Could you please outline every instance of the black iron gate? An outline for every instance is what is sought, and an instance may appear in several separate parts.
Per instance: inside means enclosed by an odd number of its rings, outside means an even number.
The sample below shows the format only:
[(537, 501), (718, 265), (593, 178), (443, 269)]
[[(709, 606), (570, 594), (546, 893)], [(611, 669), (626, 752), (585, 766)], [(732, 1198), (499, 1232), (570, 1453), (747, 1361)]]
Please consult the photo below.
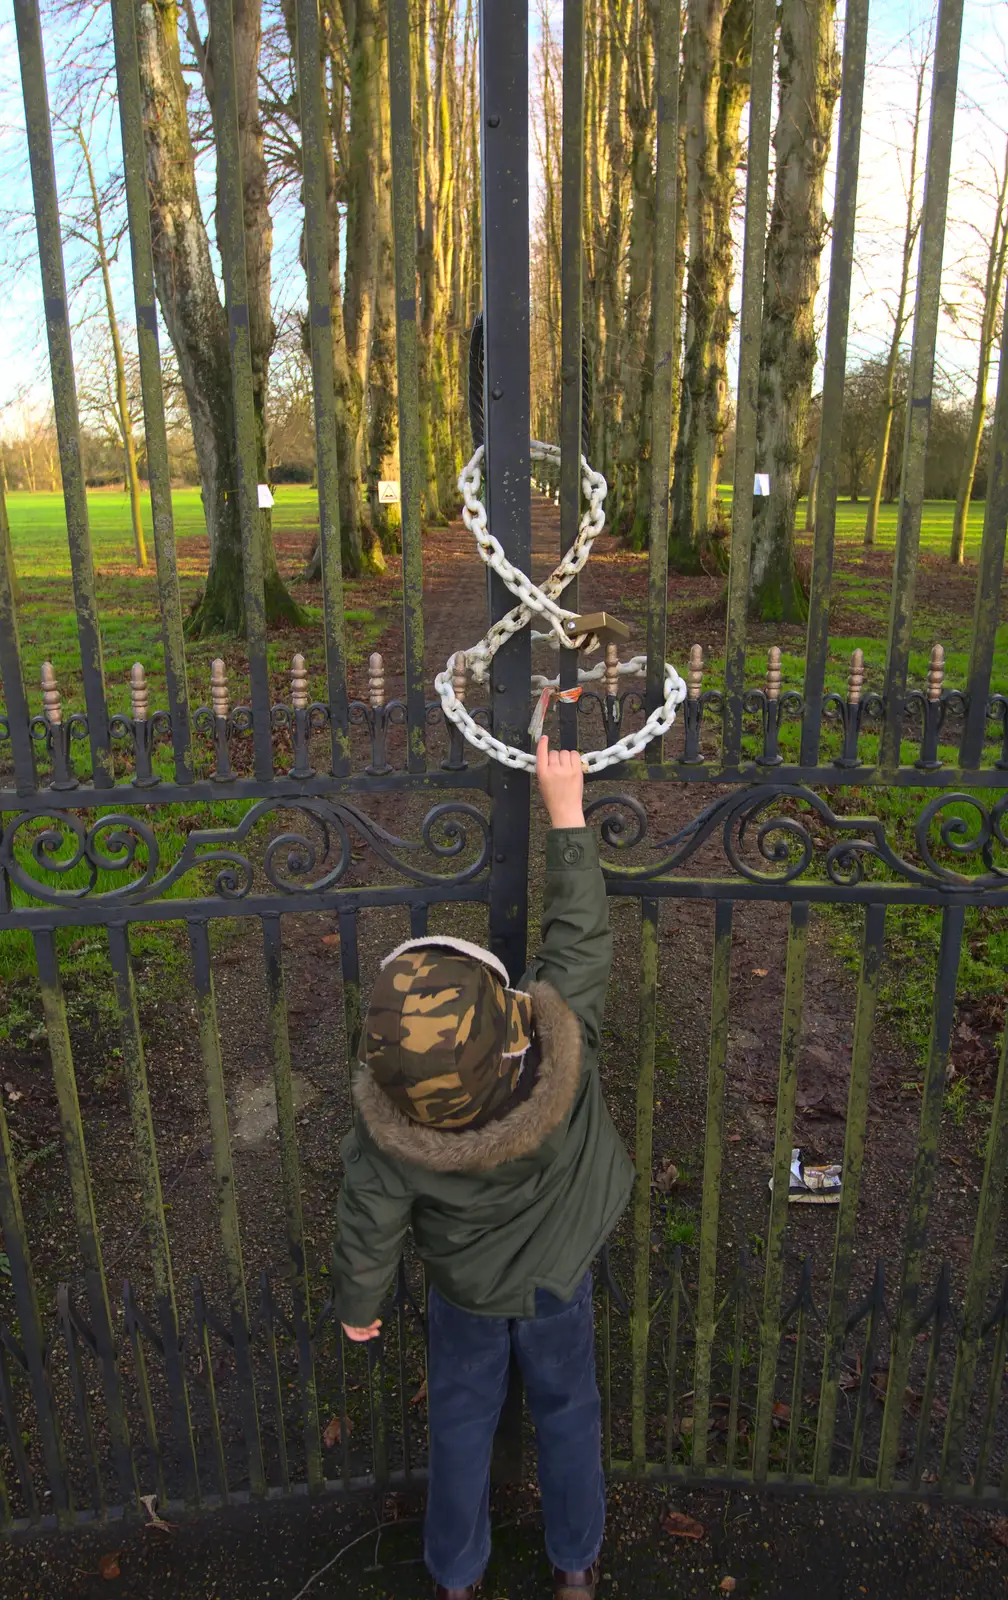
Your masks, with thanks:
[[(400, 1274), (386, 1340), (364, 1352), (345, 1348), (325, 1296), (325, 1259), (307, 1240), (287, 994), (292, 923), (322, 917), (338, 947), (347, 1061), (361, 1029), (361, 928), (381, 908), (405, 911), (415, 934), (433, 909), (463, 917), (486, 909), (489, 939), (512, 971), (523, 968), (528, 928), (529, 782), (522, 773), (467, 757), (424, 688), (409, 0), (388, 0), (395, 202), (405, 670), (401, 698), (387, 699), (381, 658), (372, 657), (366, 700), (347, 693), (315, 0), (296, 0), (323, 585), (325, 698), (313, 701), (300, 657), (291, 664), (290, 697), (271, 704), (260, 560), (232, 20), (224, 0), (211, 0), (218, 75), (217, 137), (228, 152), (217, 216), (233, 365), (248, 642), (248, 704), (233, 705), (223, 662), (214, 663), (209, 704), (190, 707), (175, 554), (132, 0), (111, 1), (169, 705), (151, 709), (142, 668), (133, 670), (130, 715), (109, 715), (80, 448), (38, 0), (14, 0), (86, 704), (66, 706), (43, 668), (41, 709), (23, 682), (6, 512), (0, 522), (0, 937), (31, 937), (47, 1033), (77, 1272), (35, 1271), (19, 1166), (0, 1098), (0, 1524), (66, 1523), (144, 1495), (192, 1504), (306, 1488), (400, 1483), (423, 1475), (420, 1276), (409, 1263)], [(694, 647), (679, 726), (666, 742), (612, 773), (633, 792), (592, 797), (612, 899), (639, 901), (638, 1172), (658, 1170), (654, 1145), (658, 1003), (676, 974), (659, 960), (662, 904), (714, 908), (701, 1206), (697, 1238), (656, 1259), (654, 1190), (639, 1182), (627, 1236), (604, 1266), (600, 1313), (608, 1464), (611, 1470), (693, 1482), (787, 1483), (973, 1498), (1008, 1498), (1008, 1436), (1001, 1390), (1008, 1355), (1008, 1294), (1001, 1203), (1008, 1164), (1003, 1048), (967, 1265), (931, 1281), (927, 1246), (966, 908), (1008, 905), (1008, 686), (991, 683), (1008, 522), (1008, 377), (1002, 362), (968, 682), (949, 688), (937, 648), (925, 684), (908, 673), (963, 0), (941, 0), (892, 616), (883, 682), (868, 688), (855, 652), (846, 692), (827, 691), (827, 641), (869, 0), (848, 0), (823, 404), (824, 426), (804, 687), (782, 690), (779, 651), (764, 684), (746, 687), (746, 601), (754, 502), (735, 492), (723, 684), (705, 689), (703, 655)], [(516, 0), (480, 6), (487, 508), (509, 559), (527, 572), (530, 558), (527, 8)], [(896, 1283), (886, 1281), (882, 1252), (862, 1303), (851, 1303), (886, 907), (931, 906), (942, 919), (918, 1140), (896, 1182), (908, 1190)], [(790, 1259), (788, 1192), (812, 908), (844, 902), (864, 913), (843, 1150), (831, 1262)], [(731, 960), (738, 920), (751, 902), (788, 907), (773, 1168), (765, 1236), (736, 1251), (726, 1240), (723, 1193)], [(215, 1268), (180, 1285), (185, 1189), (163, 1187), (170, 1153), (156, 1135), (133, 965), (136, 932), (151, 923), (184, 926), (194, 996), (218, 1237)], [(104, 929), (120, 1026), (133, 1184), (149, 1265), (117, 1290), (105, 1263), (89, 1155), (102, 1131), (81, 1114), (60, 967), (63, 930)], [(257, 980), (277, 1116), (280, 1206), (287, 1254), (254, 1283), (248, 1274), (215, 979), (217, 923), (236, 922), (262, 936)], [(644, 694), (619, 696), (616, 679), (583, 702), (607, 740), (662, 700), (667, 594), (680, 0), (661, 5), (648, 649)], [(561, 547), (575, 540), (580, 502), (584, 18), (580, 0), (564, 4)], [(755, 0), (738, 405), (736, 491), (753, 481), (776, 3)], [(531, 648), (526, 630), (496, 656), (485, 721), (519, 747), (529, 716)], [(705, 785), (704, 802), (685, 828), (654, 845), (646, 834), (650, 785)], [(898, 848), (871, 809), (880, 790), (920, 795), (911, 849)], [(728, 1339), (723, 1426), (715, 1424), (714, 1352)], [(812, 1353), (822, 1359), (818, 1392), (805, 1395)], [(565, 707), (562, 736), (592, 725)], [(499, 617), (512, 603), (492, 580), (490, 605)], [(908, 1375), (921, 1368), (923, 1388), (910, 1405)], [(185, 813), (184, 834), (169, 834), (163, 818)]]

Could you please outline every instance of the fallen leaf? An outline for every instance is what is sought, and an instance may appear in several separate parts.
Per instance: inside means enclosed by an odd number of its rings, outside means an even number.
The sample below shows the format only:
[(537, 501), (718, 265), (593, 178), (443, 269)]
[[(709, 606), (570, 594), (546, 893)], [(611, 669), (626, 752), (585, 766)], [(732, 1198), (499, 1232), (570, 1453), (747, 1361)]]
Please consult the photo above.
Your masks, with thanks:
[(669, 1511), (662, 1521), (662, 1526), (666, 1532), (673, 1536), (699, 1540), (705, 1536), (705, 1529), (703, 1525), (693, 1518), (681, 1512)]
[(425, 1379), (420, 1388), (412, 1398), (411, 1405), (417, 1405), (423, 1402), (427, 1399), (428, 1387)]
[(666, 1160), (662, 1164), (654, 1180), (655, 1186), (662, 1194), (669, 1194), (678, 1182), (679, 1174), (679, 1168), (670, 1160)]
[(334, 932), (322, 936), (322, 944), (327, 947), (338, 947), (341, 941), (339, 932)]
[(11, 1104), (15, 1104), (23, 1098), (23, 1094), (15, 1087), (13, 1083), (7, 1082), (4, 1085), (4, 1089)]
[[(330, 1420), (323, 1434), (323, 1444), (328, 1449), (341, 1442), (342, 1436), (341, 1418), (336, 1414)], [(350, 1421), (348, 1417), (347, 1422), (347, 1436), (352, 1431)]]
[(761, 979), (768, 977), (768, 969), (752, 969), (752, 975)]
[(991, 1535), (995, 1541), (1003, 1546), (1008, 1547), (1008, 1517), (999, 1517), (992, 1522), (990, 1526)]
[(741, 1133), (733, 1133), (728, 1135), (728, 1142), (740, 1142), (742, 1137)]
[(145, 1526), (149, 1529), (155, 1529), (167, 1532), (172, 1532), (175, 1526), (160, 1517), (157, 1511), (157, 1495), (141, 1495), (141, 1502), (148, 1513), (149, 1521)]
[(103, 1579), (112, 1580), (120, 1577), (120, 1551), (114, 1551), (101, 1556), (98, 1562), (98, 1572)]
[(734, 1592), (737, 1586), (736, 1580), (733, 1576), (727, 1575), (721, 1580), (720, 1587), (720, 1591), (724, 1593), (729, 1593)]
[(772, 1411), (773, 1420), (782, 1423), (789, 1422), (791, 1415), (791, 1406), (784, 1402), (778, 1401), (774, 1401)]

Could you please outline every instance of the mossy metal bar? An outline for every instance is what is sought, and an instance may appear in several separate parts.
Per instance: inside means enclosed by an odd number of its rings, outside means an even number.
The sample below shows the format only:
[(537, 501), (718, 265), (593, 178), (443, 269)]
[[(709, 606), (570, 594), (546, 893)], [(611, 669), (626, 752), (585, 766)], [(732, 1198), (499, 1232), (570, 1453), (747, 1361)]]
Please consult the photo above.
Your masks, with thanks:
[(218, 1218), (228, 1292), (231, 1327), (251, 1490), (254, 1497), (266, 1493), (254, 1376), (251, 1359), (248, 1304), (228, 1121), (227, 1107), (207, 924), (190, 921), (189, 932), (201, 1049), (203, 1058)]
[(756, 461), (756, 434), (765, 252), (770, 133), (774, 84), (774, 56), (777, 15), (776, 0), (754, 0), (750, 82), (751, 86), (737, 401), (733, 507), (726, 626), (722, 761), (727, 766), (738, 761), (742, 744), (747, 610), (753, 523), (753, 487)]
[(392, 217), (395, 253), (396, 333), (405, 678), (407, 718), (407, 765), (410, 772), (422, 771), (426, 766), (423, 589), (421, 530), (421, 499), (422, 477), (419, 388), (419, 346), (416, 298), (416, 187), (414, 167), (409, 0), (388, 0), (388, 41), (392, 199)]
[(877, 1478), (878, 1487), (884, 1491), (892, 1488), (899, 1451), (904, 1397), (917, 1318), (917, 1304), (937, 1163), (937, 1148), (944, 1099), (964, 918), (964, 909), (957, 905), (943, 910), (929, 1053), (925, 1073), (916, 1153), (911, 1184), (904, 1240), (904, 1256), (899, 1307), (893, 1331)]
[(967, 1417), (983, 1335), (986, 1304), (994, 1265), (996, 1244), (1008, 1171), (1008, 1023), (1005, 1024), (997, 1080), (991, 1111), (984, 1170), (978, 1203), (971, 1262), (950, 1395), (940, 1470), (940, 1484), (946, 1494), (957, 1484), (961, 1469)]
[[(585, 419), (582, 414), (583, 249), (585, 128), (584, 123), (584, 75), (585, 19), (584, 0), (564, 0), (562, 38), (561, 271), (560, 432), (560, 549), (565, 554), (573, 545), (580, 523), (582, 442)], [(578, 708), (575, 702), (558, 706), (561, 746), (575, 750), (578, 743)], [(559, 653), (559, 678), (562, 691), (577, 684), (578, 652), (561, 649)], [(560, 603), (576, 613), (579, 609), (579, 583), (575, 577), (560, 596)]]
[(136, 334), (144, 416), (144, 444), (150, 494), (166, 679), (176, 780), (190, 782), (192, 774), (191, 728), (176, 550), (162, 372), (158, 339), (158, 322), (146, 171), (134, 0), (110, 0), (136, 317)]
[(121, 1385), (109, 1299), (107, 1289), (64, 1000), (53, 933), (44, 929), (34, 935), (34, 946), (65, 1157), (94, 1340), (94, 1351), (101, 1376), (114, 1462), (124, 1500), (136, 1506), (138, 1493), (126, 1410)]
[(899, 766), (912, 628), (914, 595), (924, 495), (938, 321), (940, 308), (942, 268), (964, 0), (939, 0), (925, 187), (922, 213), (913, 337), (906, 403), (906, 423), (884, 686), (886, 714), (880, 746), (880, 762), (885, 769)]
[(57, 1522), (61, 1526), (69, 1526), (73, 1519), (74, 1507), (58, 1411), (51, 1383), (47, 1342), (40, 1314), (37, 1292), (21, 1204), (14, 1153), (11, 1144), (4, 1101), (0, 1095), (0, 1227), (7, 1256), (15, 1306), (46, 1476)]
[(29, 730), (30, 714), (20, 651), (16, 579), (5, 494), (0, 482), (0, 678), (13, 755), (16, 788), (19, 797), (33, 795), (37, 786), (34, 746)]
[(658, 901), (644, 900), (641, 907), (638, 1036), (638, 1071), (636, 1097), (635, 1163), (637, 1175), (634, 1192), (633, 1223), (634, 1277), (630, 1325), (632, 1378), (631, 1418), (632, 1462), (635, 1470), (643, 1473), (647, 1463), (647, 1380), (648, 1352), (651, 1318), (650, 1283), (651, 1239), (651, 1188), (658, 963)]
[[(681, 0), (668, 0), (659, 7), (657, 50), (657, 130), (653, 281), (654, 352), (651, 403), (651, 485), (649, 540), (646, 709), (649, 713), (662, 702), (667, 641), (669, 512), (673, 409), (678, 381), (680, 322), (680, 308), (676, 303), (676, 240), (678, 207), (680, 46), (682, 17)], [(661, 745), (652, 746), (650, 755), (661, 760)]]
[(328, 115), (324, 94), (324, 71), (318, 0), (296, 0), (297, 36), (297, 76), (301, 125), (304, 198), (304, 244), (311, 345), (313, 402), (318, 483), (321, 564), (332, 774), (349, 772), (349, 744), (345, 630), (333, 352), (333, 310), (329, 279), (329, 250), (327, 221), (326, 146)]
[(38, 0), (15, 0), (14, 6), (48, 345), (84, 691), (95, 786), (103, 789), (114, 782), (100, 630), (83, 466), (81, 458), (79, 420), (41, 25)]
[(982, 764), (989, 698), (1000, 611), (1008, 519), (1008, 361), (1002, 356), (999, 365), (998, 389), (990, 443), (987, 486), (971, 638), (966, 697), (967, 705), (959, 757), (962, 768), (977, 767)]
[(844, 21), (843, 61), (837, 158), (837, 180), (831, 232), (831, 258), (821, 415), (830, 422), (822, 427), (819, 446), (819, 471), (806, 648), (801, 762), (817, 763), (826, 667), (836, 519), (842, 452), (842, 417), (856, 217), (861, 130), (867, 45), (869, 0), (848, 0)]
[(711, 1010), (703, 1184), (700, 1229), (700, 1252), (697, 1299), (694, 1371), (694, 1424), (692, 1460), (694, 1471), (702, 1471), (706, 1464), (710, 1395), (711, 1358), (717, 1317), (715, 1303), (725, 1118), (725, 1070), (728, 1042), (733, 902), (719, 899), (716, 906), (712, 965)]
[(310, 1291), (305, 1253), (301, 1186), (290, 1046), (283, 968), (281, 917), (264, 918), (262, 924), (270, 1040), (277, 1111), (281, 1176), (302, 1404), (302, 1416), (309, 1488), (315, 1493), (324, 1486), (315, 1373), (310, 1335), (311, 1319)]
[(825, 1487), (829, 1479), (843, 1355), (846, 1341), (847, 1309), (866, 1135), (872, 1044), (884, 945), (886, 907), (874, 904), (867, 909), (856, 1004), (843, 1155), (841, 1196), (838, 1208), (812, 1478), (818, 1486)]
[(765, 1481), (768, 1470), (780, 1339), (785, 1237), (787, 1227), (799, 1053), (808, 935), (809, 903), (798, 901), (791, 908), (788, 935), (773, 1165), (773, 1186), (766, 1244), (753, 1469), (755, 1482)]
[(198, 1477), (185, 1367), (181, 1355), (179, 1322), (157, 1149), (127, 926), (112, 926), (108, 930), (109, 953), (119, 1014), (123, 1056), (122, 1069), (131, 1121), (134, 1159), (139, 1181), (150, 1255), (156, 1308), (164, 1353), (165, 1370), (176, 1446), (180, 1460), (186, 1503), (196, 1505), (199, 1496)]

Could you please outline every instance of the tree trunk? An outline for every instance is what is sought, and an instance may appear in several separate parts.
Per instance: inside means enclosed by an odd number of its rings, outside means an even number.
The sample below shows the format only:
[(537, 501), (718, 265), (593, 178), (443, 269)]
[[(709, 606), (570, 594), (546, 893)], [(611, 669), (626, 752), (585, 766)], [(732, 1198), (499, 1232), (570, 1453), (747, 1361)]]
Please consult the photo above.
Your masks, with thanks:
[(732, 211), (737, 189), (737, 170), (741, 153), (739, 135), (741, 114), (748, 97), (749, 62), (751, 51), (751, 7), (742, 0), (689, 0), (684, 50), (683, 82), (686, 174), (685, 199), (689, 245), (683, 378), (674, 474), (670, 565), (679, 570), (698, 570), (701, 546), (722, 521), (717, 495), (718, 472), (728, 420), (727, 345), (732, 323), (730, 296), (733, 274)]
[(434, 147), (433, 98), (430, 65), (430, 10), (427, 0), (420, 0), (414, 80), (416, 85), (419, 132), (417, 259), (420, 301), (418, 366), (420, 447), (424, 489), (424, 510), (427, 523), (436, 524), (443, 522), (435, 450), (435, 398), (436, 376), (433, 350), (435, 317), (437, 312), (437, 277), (435, 257), (435, 214), (437, 190)]
[(347, 465), (340, 470), (348, 479), (348, 493), (354, 497), (359, 523), (363, 566), (371, 570), (384, 571), (385, 563), (377, 536), (361, 515), (364, 436), (364, 399), (368, 383), (376, 309), (378, 266), (378, 170), (381, 140), (380, 106), (378, 80), (381, 64), (381, 38), (384, 33), (384, 8), (375, 0), (346, 0), (344, 8), (350, 56), (350, 109), (346, 231), (346, 284), (343, 308), (347, 361), (343, 399), (349, 448)]
[(390, 123), (388, 92), (388, 37), (383, 29), (379, 42), (380, 59), (377, 92), (379, 127), (376, 288), (375, 311), (368, 389), (368, 495), (371, 524), (384, 544), (390, 537), (387, 514), (378, 497), (378, 487), (383, 465), (395, 449), (397, 434), (397, 376), (396, 371), (394, 245), (392, 230)]
[(962, 564), (964, 558), (967, 521), (986, 414), (986, 398), (991, 358), (999, 313), (1003, 316), (1002, 296), (1008, 243), (1008, 150), (998, 190), (997, 207), (988, 255), (976, 382), (955, 510), (950, 555), (951, 561)]
[(623, 519), (632, 548), (646, 548), (650, 519), (650, 423), (653, 376), (653, 267), (655, 215), (655, 42), (652, 32), (653, 12), (635, 4), (629, 45), (626, 114), (631, 134), (629, 256), (628, 285), (624, 317), (625, 339), (625, 373), (620, 464), (621, 497), (626, 508)]
[[(195, 178), (195, 157), (187, 116), (187, 89), (181, 72), (177, 6), (140, 0), (136, 13), (155, 273), (159, 301), (176, 357), (191, 421), (210, 550), (209, 572), (203, 595), (186, 625), (191, 637), (210, 632), (245, 632), (242, 550), (236, 482), (233, 398), (228, 330), (218, 291)], [(262, 525), (267, 621), (301, 620), (302, 615), (277, 575), (269, 521)], [(258, 16), (243, 15), (242, 44), (245, 75), (258, 63)], [(245, 174), (247, 219), (249, 204), (255, 217), (259, 204), (253, 190), (264, 181), (252, 162)], [(261, 143), (255, 81), (244, 104), (257, 107), (245, 139)], [(246, 243), (254, 262), (270, 241), (250, 238)], [(250, 319), (256, 315), (257, 286), (249, 275)], [(265, 392), (265, 371), (260, 371), (261, 394)], [(255, 40), (250, 48), (247, 37), (250, 24)]]
[(807, 600), (800, 585), (795, 560), (795, 526), (801, 454), (817, 353), (814, 314), (821, 254), (829, 223), (822, 210), (823, 180), (831, 142), (833, 113), (839, 90), (840, 66), (835, 37), (835, 0), (783, 0), (780, 12), (779, 105), (775, 134), (776, 178), (767, 250), (757, 424), (757, 464), (770, 478), (770, 495), (756, 502), (748, 603), (753, 616), (765, 620), (800, 622), (807, 614)]
[(923, 98), (925, 65), (922, 61), (917, 68), (915, 111), (912, 127), (911, 153), (907, 195), (907, 206), (903, 242), (900, 285), (886, 365), (882, 407), (874, 456), (874, 464), (864, 538), (865, 547), (874, 546), (886, 474), (895, 407), (895, 381), (902, 338), (910, 315), (908, 304), (910, 274), (920, 222), (916, 204), (916, 183)]
[(78, 124), (75, 130), (81, 148), (88, 180), (95, 234), (95, 248), (100, 267), (115, 370), (117, 420), (124, 452), (125, 487), (129, 495), (135, 562), (141, 570), (148, 565), (142, 520), (141, 495), (132, 420), (130, 412), (123, 351), (111, 283), (108, 254), (105, 241), (100, 202), (89, 145), (82, 126)]

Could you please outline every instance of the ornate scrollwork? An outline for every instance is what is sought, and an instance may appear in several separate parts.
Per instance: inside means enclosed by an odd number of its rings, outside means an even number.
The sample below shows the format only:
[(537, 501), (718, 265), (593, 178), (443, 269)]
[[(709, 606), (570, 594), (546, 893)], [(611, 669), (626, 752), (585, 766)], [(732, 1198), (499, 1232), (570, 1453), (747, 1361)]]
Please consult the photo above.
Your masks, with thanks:
[(837, 692), (830, 692), (823, 697), (822, 712), (824, 722), (840, 724), (843, 736), (843, 745), (841, 755), (835, 758), (834, 765), (844, 768), (859, 766), (858, 742), (864, 725), (868, 720), (882, 721), (885, 713), (885, 701), (883, 696), (871, 690), (858, 699), (845, 698)]
[(585, 821), (593, 825), (598, 816), (598, 828), (604, 842), (612, 848), (622, 850), (633, 848), (642, 842), (647, 831), (648, 819), (646, 810), (636, 798), (626, 794), (604, 794), (589, 801), (583, 806)]
[[(990, 808), (973, 794), (941, 793), (927, 804), (916, 821), (913, 834), (919, 861), (905, 859), (890, 845), (882, 820), (873, 817), (837, 815), (821, 795), (800, 785), (759, 784), (722, 795), (679, 832), (655, 845), (661, 857), (650, 865), (617, 869), (620, 875), (642, 880), (659, 877), (684, 864), (720, 829), (723, 855), (736, 874), (752, 882), (778, 886), (793, 884), (805, 876), (818, 858), (825, 878), (839, 888), (852, 888), (866, 881), (868, 864), (874, 862), (901, 880), (944, 891), (991, 891), (1008, 895), (1008, 862), (999, 853), (1008, 851), (1008, 793)], [(960, 858), (973, 857), (983, 869), (967, 875), (939, 858), (940, 849)], [(844, 835), (828, 845), (823, 838), (823, 829)], [(592, 803), (595, 810), (608, 802), (602, 799)], [(606, 841), (621, 846), (617, 838)]]
[[(378, 858), (414, 883), (439, 886), (467, 884), (486, 870), (490, 857), (490, 827), (481, 812), (464, 801), (447, 801), (432, 808), (422, 820), (420, 840), (405, 840), (389, 832), (353, 806), (313, 797), (266, 800), (252, 806), (235, 828), (192, 830), (178, 859), (164, 865), (158, 840), (149, 822), (136, 816), (105, 815), (89, 826), (75, 813), (56, 811), (46, 814), (22, 812), (13, 818), (0, 839), (0, 868), (30, 897), (53, 905), (68, 904), (88, 896), (97, 901), (156, 901), (190, 872), (214, 870), (214, 893), (227, 900), (241, 900), (253, 890), (258, 870), (271, 887), (283, 894), (323, 892), (337, 886), (352, 866), (351, 832)], [(273, 814), (298, 813), (304, 826), (274, 835), (266, 843), (259, 865), (242, 847), (253, 830)], [(453, 873), (430, 871), (406, 856), (425, 851), (437, 861), (451, 862), (466, 854), (472, 842), (472, 859)], [(112, 887), (97, 889), (101, 874), (124, 877)], [(70, 888), (64, 881), (75, 872), (83, 879)]]
[(89, 727), (87, 716), (83, 713), (75, 712), (58, 720), (46, 715), (36, 715), (31, 718), (29, 728), (31, 737), (45, 744), (52, 764), (52, 774), (49, 787), (58, 791), (69, 791), (79, 786), (79, 780), (73, 772), (71, 762), (71, 741), (82, 741), (88, 737)]

